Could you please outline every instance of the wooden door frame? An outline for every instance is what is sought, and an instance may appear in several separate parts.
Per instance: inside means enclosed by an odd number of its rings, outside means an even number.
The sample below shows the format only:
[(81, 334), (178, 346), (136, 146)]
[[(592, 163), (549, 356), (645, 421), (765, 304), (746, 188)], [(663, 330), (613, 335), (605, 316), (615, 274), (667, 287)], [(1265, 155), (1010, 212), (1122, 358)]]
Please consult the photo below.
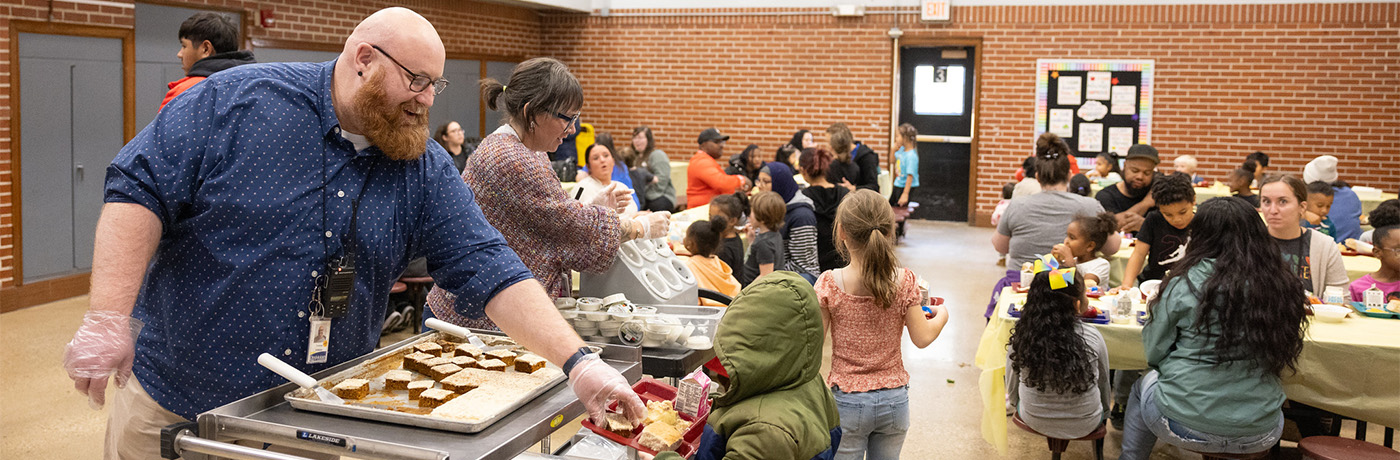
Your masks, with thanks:
[(21, 20), (10, 20), (8, 63), (10, 69), (11, 141), (12, 163), (11, 167), (12, 191), (14, 275), (15, 286), (0, 291), (0, 313), (87, 293), (89, 286), (87, 272), (26, 284), (23, 275), (23, 219), (22, 172), (23, 161), (22, 142), (22, 112), (19, 40), (21, 33), (121, 39), (122, 43), (123, 127), (123, 145), (135, 136), (135, 62), (134, 29)]
[[(239, 30), (240, 36), (240, 46), (246, 49), (251, 44), (250, 29), (249, 24), (256, 21), (257, 11), (240, 8), (215, 5), (196, 5), (180, 1), (170, 0), (136, 0), (134, 4), (142, 3), (152, 5), (206, 11), (210, 11), (239, 14), (240, 18)], [(134, 5), (133, 7), (133, 18), (134, 16)]]
[[(981, 127), (978, 122), (980, 118), (980, 96), (983, 83), (982, 73), (984, 44), (982, 37), (954, 37), (950, 38), (915, 36), (901, 38), (898, 44), (900, 50), (907, 47), (972, 47), (974, 55), (974, 82), (970, 152), (971, 156), (968, 186), (968, 226), (977, 226), (976, 212), (978, 177), (980, 135)], [(900, 97), (900, 85), (893, 85), (895, 118), (891, 124), (891, 140), (897, 137)], [(902, 71), (901, 53), (897, 52), (894, 55), (893, 78), (898, 78)]]

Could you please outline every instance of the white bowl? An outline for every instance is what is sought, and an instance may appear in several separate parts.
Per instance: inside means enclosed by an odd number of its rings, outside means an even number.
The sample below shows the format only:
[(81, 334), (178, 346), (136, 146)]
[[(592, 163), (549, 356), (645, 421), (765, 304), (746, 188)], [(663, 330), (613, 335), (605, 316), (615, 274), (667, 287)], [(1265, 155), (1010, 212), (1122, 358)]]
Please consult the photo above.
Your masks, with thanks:
[(597, 311), (589, 311), (582, 314), (587, 320), (594, 321), (604, 321), (609, 320), (610, 316), (607, 312)]
[(603, 307), (603, 303), (601, 299), (594, 297), (583, 297), (576, 300), (576, 305), (579, 310), (586, 311), (598, 311)]
[(1351, 310), (1350, 308), (1332, 305), (1320, 304), (1311, 305), (1315, 318), (1323, 322), (1337, 323), (1342, 321)]
[(554, 299), (554, 303), (557, 309), (562, 310), (573, 309), (576, 305), (576, 300), (571, 297), (562, 297)]
[(577, 329), (578, 328), (598, 328), (598, 322), (580, 318), (572, 321), (573, 326)]
[(1139, 287), (1140, 291), (1146, 299), (1150, 300), (1156, 296), (1160, 287), (1161, 280), (1150, 280), (1142, 283)]
[(595, 336), (599, 334), (599, 329), (596, 327), (582, 327), (575, 324), (575, 329), (577, 333), (581, 336)]
[(574, 309), (570, 309), (566, 310), (560, 310), (560, 314), (564, 319), (569, 320), (578, 318), (579, 314), (580, 314), (578, 310)]

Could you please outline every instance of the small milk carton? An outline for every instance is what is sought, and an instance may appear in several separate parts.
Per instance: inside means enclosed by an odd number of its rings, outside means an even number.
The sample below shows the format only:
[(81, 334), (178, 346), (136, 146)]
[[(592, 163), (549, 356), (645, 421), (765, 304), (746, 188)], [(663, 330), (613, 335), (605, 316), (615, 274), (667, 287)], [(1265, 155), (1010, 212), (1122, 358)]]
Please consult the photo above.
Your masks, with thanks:
[(691, 417), (696, 417), (702, 413), (707, 413), (709, 408), (709, 389), (712, 382), (701, 368), (690, 374), (680, 381), (677, 390), (677, 394), (674, 404), (677, 411)]
[(1369, 309), (1374, 309), (1379, 310), (1383, 308), (1385, 304), (1385, 294), (1375, 284), (1364, 292), (1363, 297), (1365, 306)]

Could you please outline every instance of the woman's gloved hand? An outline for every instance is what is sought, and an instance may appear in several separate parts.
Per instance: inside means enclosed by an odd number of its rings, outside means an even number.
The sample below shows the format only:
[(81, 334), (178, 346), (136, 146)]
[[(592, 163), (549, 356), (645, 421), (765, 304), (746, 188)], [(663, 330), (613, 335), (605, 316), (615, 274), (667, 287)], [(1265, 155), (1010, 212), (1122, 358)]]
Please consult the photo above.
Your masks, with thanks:
[(631, 204), (633, 191), (623, 186), (616, 182), (613, 182), (597, 193), (593, 198), (591, 204), (601, 206), (619, 213), (623, 212)]
[(661, 211), (639, 216), (634, 219), (641, 224), (643, 231), (642, 239), (649, 239), (662, 238), (668, 236), (671, 220), (671, 214), (667, 211)]
[(569, 376), (569, 383), (579, 399), (583, 402), (594, 424), (604, 424), (607, 406), (610, 401), (617, 400), (622, 413), (633, 423), (638, 423), (645, 417), (646, 407), (624, 377), (615, 369), (604, 362), (595, 354), (587, 354), (576, 363)]
[(108, 377), (114, 375), (118, 388), (124, 388), (132, 373), (135, 340), (143, 326), (142, 322), (125, 314), (112, 311), (90, 310), (86, 314), (82, 325), (65, 348), (64, 367), (70, 378), (74, 380), (76, 389), (88, 397), (90, 405), (94, 410), (101, 409), (105, 403), (106, 389), (108, 385)]

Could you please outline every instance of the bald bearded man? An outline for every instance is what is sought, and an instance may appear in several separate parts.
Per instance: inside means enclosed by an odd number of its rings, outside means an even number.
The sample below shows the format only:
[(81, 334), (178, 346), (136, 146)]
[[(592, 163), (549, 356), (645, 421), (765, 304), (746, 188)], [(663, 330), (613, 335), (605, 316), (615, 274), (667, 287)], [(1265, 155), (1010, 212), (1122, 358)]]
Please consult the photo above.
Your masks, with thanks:
[[(640, 420), (644, 408), (621, 375), (592, 356), (578, 357), (583, 342), (564, 321), (526, 267), (482, 215), (446, 152), (427, 137), (428, 110), (443, 87), (444, 47), (435, 29), (422, 16), (401, 7), (377, 11), (356, 27), (337, 59), (330, 62), (248, 65), (216, 74), (172, 102), (117, 155), (107, 172), (105, 199), (95, 242), (88, 314), (65, 351), (65, 369), (96, 409), (104, 404), (109, 376), (117, 383), (106, 441), (106, 458), (159, 458), (159, 429), (285, 382), (255, 362), (261, 353), (269, 353), (310, 374), (368, 353), (377, 346), (389, 290), (410, 259), (425, 257), (437, 285), (455, 294), (468, 313), (488, 316), (521, 344), (557, 364), (569, 364), (571, 386), (596, 417), (609, 399), (620, 399), (629, 414)], [(348, 292), (331, 289), (341, 280), (353, 286)], [(328, 348), (310, 340), (328, 333)]]

